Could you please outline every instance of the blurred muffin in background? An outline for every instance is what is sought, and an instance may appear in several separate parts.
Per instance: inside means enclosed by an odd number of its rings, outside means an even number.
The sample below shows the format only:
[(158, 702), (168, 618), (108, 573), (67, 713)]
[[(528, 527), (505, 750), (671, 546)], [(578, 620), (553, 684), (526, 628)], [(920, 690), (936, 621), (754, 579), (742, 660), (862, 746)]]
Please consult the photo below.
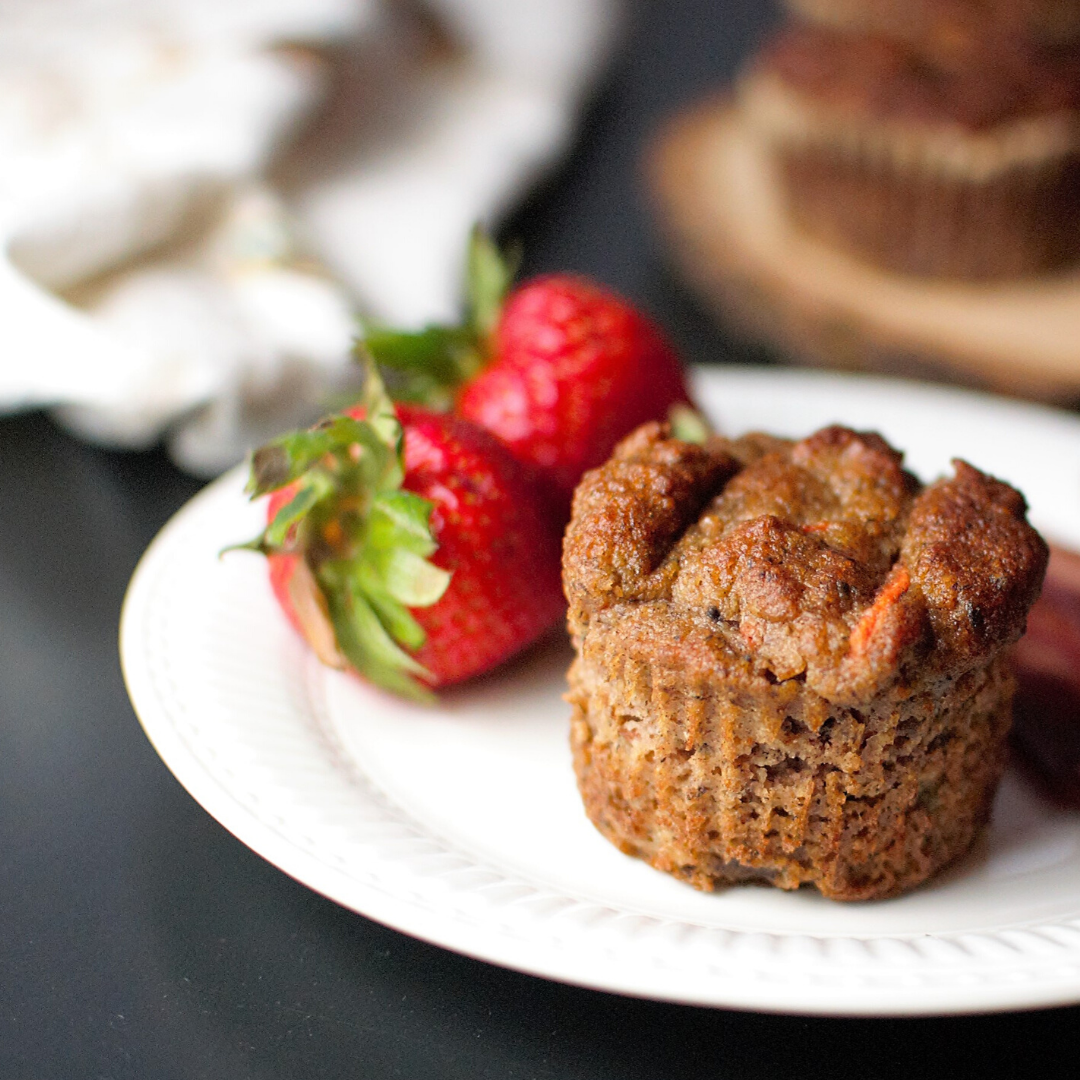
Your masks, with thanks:
[(1080, 39), (1080, 5), (1074, 0), (787, 0), (788, 7), (796, 14), (808, 20), (845, 31), (879, 33), (916, 44), (927, 53), (955, 56), (979, 50), (989, 41), (1007, 42), (1026, 41), (1038, 46), (1055, 46)]
[[(807, 234), (884, 268), (915, 275), (970, 280), (1016, 278), (1055, 270), (1080, 262), (1080, 48), (1040, 48), (1020, 38), (987, 52), (978, 62), (927, 53), (896, 37), (838, 31), (829, 26), (793, 23), (783, 27), (749, 64), (738, 87), (738, 106), (747, 129), (765, 144), (777, 172), (790, 216)], [(1005, 6), (1002, 1), (983, 5), (914, 0), (913, 13)], [(805, 0), (808, 6), (857, 10), (848, 0)], [(1066, 7), (1080, 19), (1080, 5), (1022, 3), (1021, 10)], [(857, 6), (885, 14), (902, 5), (882, 0)]]

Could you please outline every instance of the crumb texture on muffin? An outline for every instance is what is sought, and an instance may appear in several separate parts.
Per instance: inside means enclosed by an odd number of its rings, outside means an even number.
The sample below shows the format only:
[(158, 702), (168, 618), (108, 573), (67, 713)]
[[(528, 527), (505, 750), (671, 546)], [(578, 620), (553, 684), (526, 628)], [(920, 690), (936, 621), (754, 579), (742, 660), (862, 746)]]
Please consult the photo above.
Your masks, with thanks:
[(584, 477), (564, 547), (564, 578), (576, 655), (569, 677), (575, 767), (587, 814), (618, 847), (703, 889), (746, 878), (793, 889), (807, 882), (837, 900), (877, 898), (911, 888), (968, 849), (984, 821), (1003, 765), (1013, 683), (1007, 655), (1038, 592), (1047, 557), (1045, 543), (1027, 523), (1021, 495), (959, 460), (952, 477), (923, 488), (881, 436), (831, 426), (798, 443), (758, 435), (691, 446), (652, 423), (625, 440), (608, 463)]

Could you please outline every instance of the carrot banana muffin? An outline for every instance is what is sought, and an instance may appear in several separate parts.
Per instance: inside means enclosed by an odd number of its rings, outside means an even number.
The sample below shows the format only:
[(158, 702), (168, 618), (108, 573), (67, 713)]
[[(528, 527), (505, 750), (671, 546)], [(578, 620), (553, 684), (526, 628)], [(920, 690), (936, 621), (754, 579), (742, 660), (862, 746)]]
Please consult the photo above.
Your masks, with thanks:
[(748, 129), (765, 145), (792, 218), (805, 232), (880, 267), (909, 274), (973, 280), (1035, 275), (1072, 265), (1080, 259), (1080, 49), (1037, 50), (1018, 41), (979, 60), (934, 57), (892, 37), (845, 33), (821, 26), (793, 24), (779, 31), (746, 69), (738, 90), (740, 109)]
[(1004, 762), (1014, 682), (1008, 656), (1039, 590), (1047, 559), (1046, 544), (1027, 522), (1025, 501), (1014, 489), (957, 460), (954, 475), (923, 488), (881, 436), (831, 426), (797, 443), (759, 435), (695, 445), (671, 437), (665, 427), (650, 423), (624, 441), (606, 465), (586, 475), (576, 493), (564, 549), (564, 583), (576, 656), (569, 674), (574, 764), (585, 808), (596, 827), (619, 848), (703, 890), (747, 879), (790, 889), (809, 883), (830, 899), (884, 898), (911, 888), (966, 851), (987, 819)]

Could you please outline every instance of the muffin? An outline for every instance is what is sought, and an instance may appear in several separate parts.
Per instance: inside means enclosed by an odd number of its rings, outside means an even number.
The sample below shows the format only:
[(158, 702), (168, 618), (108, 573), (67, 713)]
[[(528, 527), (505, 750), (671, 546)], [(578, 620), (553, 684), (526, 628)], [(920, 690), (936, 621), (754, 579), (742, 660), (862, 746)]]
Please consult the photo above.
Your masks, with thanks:
[(703, 890), (746, 879), (791, 889), (807, 884), (838, 901), (882, 898), (910, 889), (968, 850), (986, 820), (1004, 764), (1014, 682), (1008, 654), (1038, 593), (1047, 560), (1046, 544), (1027, 523), (1021, 494), (959, 460), (953, 476), (925, 488), (902, 467), (902, 457), (878, 436), (832, 426), (796, 443), (760, 435), (691, 445), (653, 423), (638, 430), (580, 484), (565, 541), (563, 570), (575, 656), (569, 675), (574, 765), (586, 812), (598, 830), (622, 850)]
[(789, 9), (805, 19), (853, 33), (880, 33), (916, 44), (925, 51), (941, 56), (960, 56), (1020, 41), (1039, 47), (1058, 47), (1080, 39), (1080, 6), (1073, 0), (787, 0)]
[(978, 63), (935, 60), (894, 38), (844, 33), (816, 26), (794, 24), (780, 31), (752, 61), (741, 80), (737, 97), (744, 124), (765, 146), (775, 167), (790, 217), (804, 232), (877, 266), (909, 274), (968, 280), (1013, 278), (1059, 270), (1080, 260), (1080, 49), (1044, 53), (1020, 45)]

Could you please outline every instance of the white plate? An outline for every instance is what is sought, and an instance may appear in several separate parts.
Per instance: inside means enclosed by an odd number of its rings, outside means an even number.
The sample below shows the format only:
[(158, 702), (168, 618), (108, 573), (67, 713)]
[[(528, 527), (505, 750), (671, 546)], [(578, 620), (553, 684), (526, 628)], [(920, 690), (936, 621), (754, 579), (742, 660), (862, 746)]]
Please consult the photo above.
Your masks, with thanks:
[[(120, 647), (130, 694), (149, 738), (183, 785), (219, 821), (274, 865), (347, 907), (417, 937), (508, 967), (604, 990), (690, 1003), (825, 1014), (932, 1014), (1029, 1007), (1080, 1001), (1080, 816), (1052, 811), (1010, 776), (999, 795), (990, 831), (976, 852), (930, 885), (893, 901), (841, 905), (807, 892), (789, 893), (747, 886), (704, 895), (619, 853), (596, 833), (582, 812), (571, 771), (563, 690), (568, 648), (556, 639), (497, 675), (447, 696), (439, 709), (414, 708), (318, 665), (275, 609), (261, 558), (240, 551), (219, 559), (220, 548), (256, 533), (262, 513), (243, 499), (239, 471), (205, 490), (161, 532), (135, 574), (124, 609)], [(931, 479), (958, 453), (1025, 490), (1035, 523), (1049, 535), (1080, 546), (1080, 422), (1060, 413), (960, 392), (866, 378), (722, 368), (697, 374), (700, 401), (729, 434), (756, 427), (799, 436), (833, 420), (876, 429), (907, 451), (910, 467)]]

